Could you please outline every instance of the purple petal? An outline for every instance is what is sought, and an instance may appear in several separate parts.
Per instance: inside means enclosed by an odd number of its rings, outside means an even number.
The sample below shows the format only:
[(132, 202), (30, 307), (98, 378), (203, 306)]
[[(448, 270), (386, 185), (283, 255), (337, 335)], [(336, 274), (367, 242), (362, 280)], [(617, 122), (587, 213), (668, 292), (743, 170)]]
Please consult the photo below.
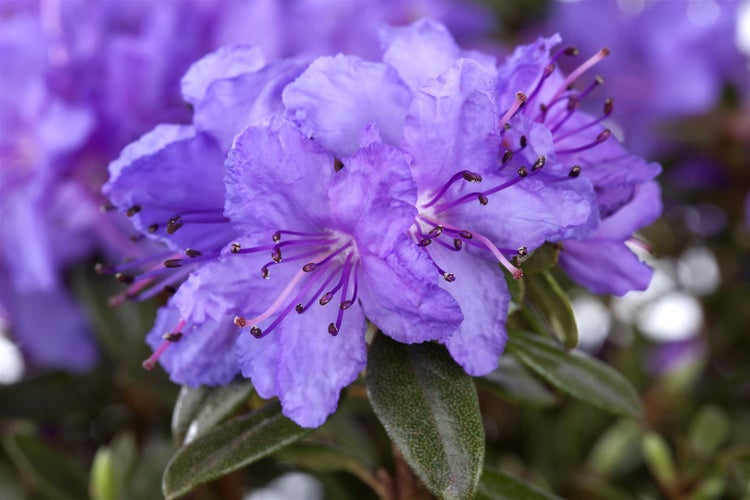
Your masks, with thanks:
[(620, 296), (632, 290), (646, 290), (654, 270), (640, 261), (636, 255), (630, 251), (624, 243), (616, 241), (606, 241), (590, 240), (574, 241), (565, 241), (559, 260), (561, 268), (574, 280), (594, 293), (601, 294), (612, 294)]
[(283, 120), (265, 121), (262, 125), (249, 127), (238, 136), (226, 162), (226, 214), (240, 230), (247, 234), (255, 234), (261, 231), (275, 231), (293, 226), (299, 231), (307, 227), (318, 230), (320, 221), (327, 221), (329, 211), (327, 191), (329, 180), (334, 173), (332, 156), (323, 150), (314, 142), (304, 137), (290, 122)]
[(441, 287), (453, 296), (461, 308), (464, 318), (458, 330), (444, 341), (453, 358), (472, 376), (479, 376), (489, 373), (497, 367), (499, 358), (503, 351), (507, 336), (505, 326), (510, 298), (503, 272), (496, 263), (466, 252), (454, 252), (441, 248), (436, 248), (430, 252), (442, 268), (455, 275), (455, 281), (450, 283), (442, 280)]
[(385, 142), (394, 145), (400, 144), (402, 135), (404, 118), (411, 98), (411, 93), (393, 68), (384, 64), (368, 62), (352, 56), (339, 56), (319, 58), (293, 83), (286, 87), (283, 93), (283, 102), (306, 135), (313, 137), (325, 147), (339, 157), (353, 154), (358, 149), (360, 132), (368, 123), (376, 123)]
[(188, 70), (181, 81), (182, 96), (186, 101), (194, 106), (198, 105), (203, 99), (211, 83), (220, 79), (230, 78), (245, 73), (250, 73), (260, 70), (265, 64), (265, 59), (262, 50), (257, 47), (253, 47), (242, 45), (225, 46), (195, 62)]
[[(513, 53), (505, 61), (498, 70), (497, 100), (499, 109), (506, 109), (512, 106), (517, 91), (528, 92), (532, 91), (543, 74), (544, 67), (549, 63), (550, 49), (563, 40), (556, 34), (548, 38), (540, 37), (533, 43), (517, 47)], [(549, 86), (548, 82), (545, 87)]]
[(627, 239), (636, 231), (646, 226), (652, 222), (660, 215), (662, 210), (661, 193), (659, 185), (655, 182), (646, 182), (635, 187), (634, 196), (630, 201), (616, 212), (603, 220), (593, 238), (617, 241), (623, 241)]
[(414, 158), (413, 174), (420, 193), (438, 189), (455, 173), (464, 169), (481, 172), (496, 167), (496, 156), (499, 139), (493, 135), (497, 130), (498, 120), (494, 104), (492, 79), (480, 65), (470, 60), (460, 60), (438, 79), (431, 82), (416, 94), (408, 115), (404, 132), (404, 146)]
[(253, 72), (240, 74), (232, 78), (216, 79), (208, 85), (202, 100), (195, 108), (194, 123), (197, 129), (208, 133), (218, 140), (223, 151), (229, 151), (235, 136), (247, 126), (255, 123), (268, 116), (281, 114), (283, 110), (281, 95), (283, 88), (290, 82), (297, 78), (306, 65), (295, 60), (282, 60)]
[(365, 328), (366, 324), (364, 316), (358, 307), (353, 307), (345, 312), (340, 333), (336, 336), (331, 336), (326, 329), (332, 317), (330, 309), (315, 304), (303, 314), (291, 313), (280, 325), (265, 337), (258, 339), (243, 330), (238, 340), (238, 362), (244, 375), (251, 378), (259, 395), (265, 398), (279, 396), (285, 415), (304, 427), (317, 427), (323, 424), (328, 416), (336, 410), (341, 389), (349, 385), (365, 367), (366, 361)]
[(428, 256), (404, 235), (391, 252), (384, 255), (361, 253), (362, 264), (359, 283), (362, 306), (367, 317), (385, 333), (401, 343), (417, 343), (429, 340), (442, 340), (454, 332), (463, 318), (459, 306), (451, 295), (437, 286), (436, 280), (441, 279)]

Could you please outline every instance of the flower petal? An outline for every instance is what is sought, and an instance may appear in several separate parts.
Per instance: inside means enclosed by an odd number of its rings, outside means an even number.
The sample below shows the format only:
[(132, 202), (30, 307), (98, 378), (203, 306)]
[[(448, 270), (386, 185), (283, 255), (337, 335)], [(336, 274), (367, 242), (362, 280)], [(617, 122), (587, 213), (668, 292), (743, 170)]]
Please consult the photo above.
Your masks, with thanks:
[(388, 254), (380, 255), (361, 253), (362, 263), (359, 282), (361, 303), (367, 317), (385, 333), (400, 342), (411, 343), (444, 339), (455, 331), (463, 318), (459, 306), (451, 295), (436, 284), (439, 275), (427, 255), (403, 235)]
[(283, 102), (306, 135), (314, 138), (339, 157), (353, 154), (358, 149), (360, 132), (364, 126), (370, 123), (376, 123), (385, 142), (392, 145), (400, 145), (404, 119), (412, 95), (393, 68), (385, 64), (368, 62), (353, 56), (338, 55), (334, 57), (322, 57), (313, 62), (305, 72), (293, 83), (283, 90)]

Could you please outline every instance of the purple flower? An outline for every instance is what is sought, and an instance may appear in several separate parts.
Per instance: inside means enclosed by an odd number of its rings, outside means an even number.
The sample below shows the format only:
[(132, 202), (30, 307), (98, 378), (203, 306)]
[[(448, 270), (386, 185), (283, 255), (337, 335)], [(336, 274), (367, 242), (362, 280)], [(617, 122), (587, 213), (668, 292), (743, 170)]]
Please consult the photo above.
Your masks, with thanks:
[(731, 82), (741, 90), (746, 88), (749, 81), (746, 60), (735, 45), (735, 34), (740, 2), (733, 0), (720, 0), (707, 2), (651, 1), (637, 3), (607, 1), (553, 2), (548, 25), (550, 31), (560, 31), (566, 41), (575, 45), (585, 53), (592, 53), (603, 46), (609, 48), (617, 59), (596, 69), (607, 81), (608, 91), (621, 106), (613, 120), (623, 128), (625, 139), (631, 149), (641, 154), (649, 153), (659, 146), (659, 122), (706, 112), (718, 102), (724, 83)]
[[(404, 154), (380, 142), (375, 128), (365, 130), (361, 150), (340, 160), (344, 167), (336, 173), (337, 162), (333, 155), (306, 137), (290, 122), (274, 119), (246, 129), (237, 137), (227, 162), (226, 214), (242, 236), (217, 260), (198, 269), (175, 296), (184, 323), (198, 325), (208, 320), (230, 326), (233, 313), (235, 324), (244, 328), (238, 337), (237, 363), (245, 376), (251, 377), (261, 397), (279, 396), (285, 414), (303, 426), (316, 427), (336, 408), (339, 393), (365, 367), (365, 316), (387, 334), (404, 343), (446, 338), (461, 321), (461, 312), (453, 299), (434, 282), (431, 261), (408, 239), (407, 230), (414, 221), (416, 192)], [(187, 383), (202, 383), (202, 373), (194, 371)], [(192, 332), (186, 331), (175, 347), (190, 340)], [(161, 357), (170, 356), (171, 346)]]

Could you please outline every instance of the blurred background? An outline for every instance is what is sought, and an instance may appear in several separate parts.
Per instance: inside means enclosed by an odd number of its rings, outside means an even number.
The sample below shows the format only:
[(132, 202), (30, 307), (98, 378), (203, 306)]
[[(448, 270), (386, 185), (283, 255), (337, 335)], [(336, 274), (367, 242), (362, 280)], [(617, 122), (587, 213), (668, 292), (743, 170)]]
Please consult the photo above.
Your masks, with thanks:
[[(594, 70), (606, 79), (598, 94), (614, 98), (615, 111), (607, 124), (632, 152), (662, 164), (663, 216), (638, 236), (637, 250), (656, 269), (650, 288), (620, 297), (599, 297), (568, 284), (581, 338), (579, 348), (609, 363), (637, 387), (646, 410), (643, 420), (620, 419), (561, 396), (538, 382), (519, 379), (516, 397), (479, 385), (487, 442), (487, 462), (566, 498), (750, 498), (750, 70), (750, 2), (729, 0), (431, 1), (154, 1), (0, 0), (0, 439), (0, 498), (160, 498), (161, 473), (175, 449), (171, 434), (172, 410), (179, 390), (161, 370), (145, 371), (140, 364), (150, 353), (143, 341), (164, 295), (141, 302), (119, 300), (126, 286), (95, 272), (95, 265), (136, 257), (144, 251), (133, 229), (106, 210), (99, 189), (120, 149), (161, 122), (190, 123), (190, 110), (180, 102), (179, 79), (193, 61), (226, 43), (260, 44), (268, 58), (348, 52), (378, 61), (380, 55), (375, 28), (380, 23), (405, 24), (427, 15), (445, 23), (463, 47), (490, 51), (501, 61), (515, 46), (557, 32), (585, 56), (607, 46), (613, 53)], [(190, 498), (377, 498), (372, 489), (346, 471), (310, 471), (276, 457), (197, 489)], [(333, 421), (317, 432), (324, 436), (339, 424), (361, 449), (383, 458), (383, 431), (356, 390), (351, 390)], [(95, 476), (104, 463), (116, 471), (112, 489), (103, 491)]]

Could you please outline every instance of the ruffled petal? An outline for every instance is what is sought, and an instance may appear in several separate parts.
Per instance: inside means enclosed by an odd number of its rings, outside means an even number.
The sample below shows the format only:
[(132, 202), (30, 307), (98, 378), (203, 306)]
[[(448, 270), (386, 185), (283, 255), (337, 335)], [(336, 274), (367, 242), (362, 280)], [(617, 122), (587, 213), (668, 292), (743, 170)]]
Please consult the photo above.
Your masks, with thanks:
[[(561, 37), (556, 34), (548, 38), (540, 37), (533, 43), (519, 46), (515, 50), (498, 69), (497, 100), (499, 109), (507, 109), (512, 105), (516, 91), (529, 92), (534, 89), (550, 59), (550, 49), (562, 41)], [(551, 88), (550, 81), (544, 86)]]
[(313, 138), (339, 157), (351, 155), (358, 149), (360, 130), (369, 123), (376, 123), (385, 142), (392, 145), (399, 145), (402, 137), (404, 119), (412, 95), (393, 68), (385, 64), (368, 62), (353, 56), (338, 55), (334, 57), (323, 57), (315, 60), (303, 74), (283, 90), (283, 102), (306, 135)]
[(497, 263), (467, 252), (454, 252), (441, 248), (436, 248), (431, 251), (431, 255), (446, 271), (455, 274), (455, 282), (442, 282), (441, 287), (452, 295), (460, 306), (464, 319), (458, 330), (444, 341), (453, 358), (472, 376), (486, 375), (497, 367), (499, 358), (503, 351), (507, 337), (505, 327), (510, 297), (503, 273)]
[(194, 124), (197, 129), (208, 133), (218, 140), (222, 151), (228, 151), (232, 145), (234, 137), (247, 126), (258, 122), (268, 116), (282, 114), (283, 108), (281, 94), (284, 87), (298, 77), (306, 65), (294, 60), (281, 60), (256, 71), (240, 74), (231, 78), (217, 79), (210, 83), (205, 91), (205, 96), (195, 108)]
[(660, 215), (662, 210), (661, 191), (659, 185), (655, 182), (646, 182), (635, 187), (634, 196), (630, 201), (616, 212), (603, 220), (598, 230), (595, 234), (595, 238), (616, 241), (623, 241), (627, 239), (636, 231), (646, 226), (652, 222)]
[(582, 285), (594, 293), (601, 294), (612, 294), (620, 296), (632, 290), (645, 290), (648, 285), (653, 274), (653, 270), (643, 262), (621, 242), (611, 241), (590, 240), (574, 241), (570, 240), (564, 243), (559, 262), (561, 267), (573, 280)]
[(334, 172), (334, 158), (313, 141), (303, 136), (290, 121), (274, 119), (257, 126), (250, 126), (238, 136), (226, 162), (226, 194), (225, 213), (244, 234), (252, 234), (265, 230), (289, 229), (302, 230), (319, 228), (319, 222), (328, 220), (330, 211), (327, 192), (329, 181)]
[(244, 45), (227, 45), (203, 57), (191, 66), (181, 80), (181, 90), (183, 98), (195, 107), (203, 99), (211, 83), (219, 79), (230, 78), (245, 73), (250, 73), (260, 70), (265, 64), (265, 59), (261, 48)]
[(341, 389), (349, 385), (364, 368), (366, 363), (365, 320), (360, 308), (352, 307), (344, 314), (342, 326), (337, 336), (332, 336), (326, 331), (331, 318), (331, 306), (321, 307), (316, 304), (303, 314), (292, 313), (275, 329), (259, 340), (243, 330), (238, 340), (238, 362), (244, 375), (251, 378), (259, 395), (264, 398), (279, 397), (285, 415), (304, 427), (313, 428), (322, 425), (328, 416), (336, 410)]
[(500, 139), (496, 136), (498, 119), (494, 105), (492, 79), (482, 67), (472, 60), (461, 59), (438, 79), (425, 86), (417, 93), (409, 111), (404, 132), (404, 146), (413, 157), (413, 174), (420, 193), (436, 191), (453, 175), (461, 170), (466, 169), (481, 173), (497, 167), (497, 146)]
[(361, 254), (362, 263), (359, 280), (361, 303), (367, 317), (385, 333), (399, 342), (410, 343), (445, 339), (456, 330), (463, 318), (460, 308), (453, 297), (435, 283), (440, 277), (427, 255), (404, 235), (393, 247), (389, 253), (383, 255)]

